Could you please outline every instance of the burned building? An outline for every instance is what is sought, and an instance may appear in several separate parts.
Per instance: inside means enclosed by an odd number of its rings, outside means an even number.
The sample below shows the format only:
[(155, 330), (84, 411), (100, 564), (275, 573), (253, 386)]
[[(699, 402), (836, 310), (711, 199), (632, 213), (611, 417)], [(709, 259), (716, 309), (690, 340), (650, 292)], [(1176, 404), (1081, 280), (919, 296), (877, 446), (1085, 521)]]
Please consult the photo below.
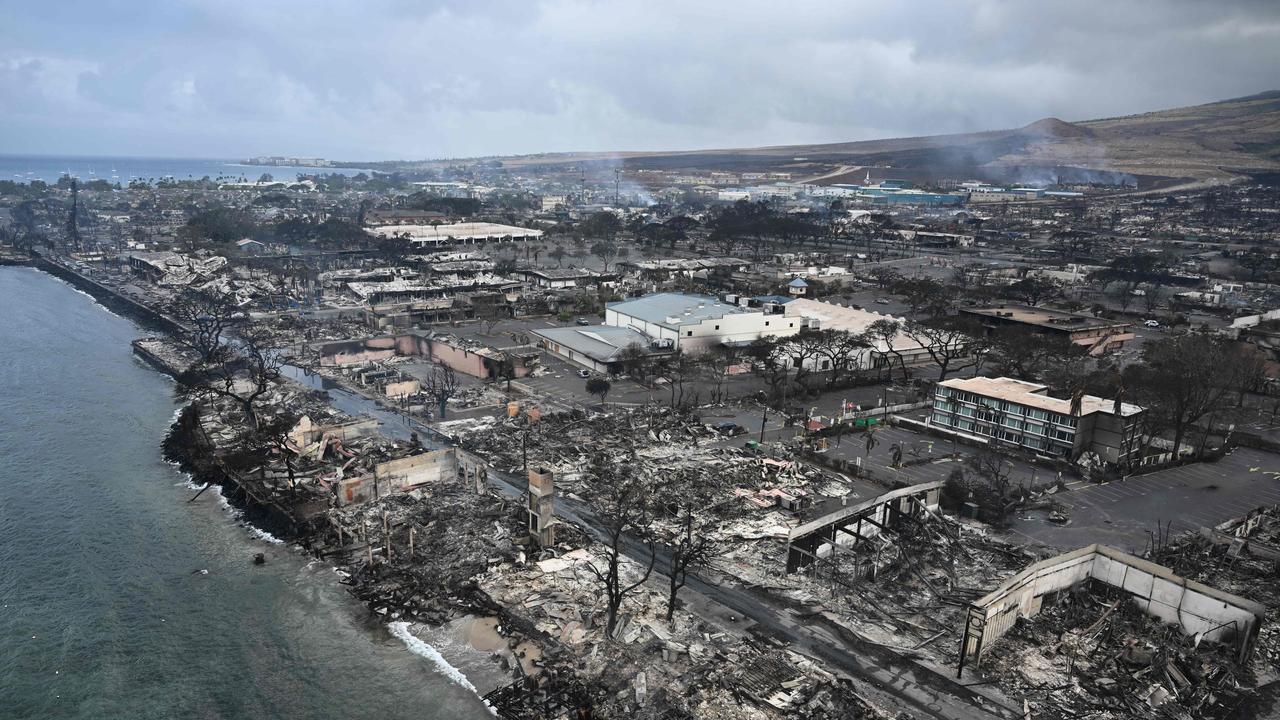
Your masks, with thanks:
[(1049, 308), (1012, 304), (1003, 304), (990, 307), (963, 307), (959, 309), (962, 314), (977, 319), (982, 325), (990, 330), (1001, 327), (1021, 327), (1038, 334), (1061, 337), (1076, 345), (1084, 347), (1094, 356), (1119, 349), (1134, 336), (1128, 323), (1108, 320)]

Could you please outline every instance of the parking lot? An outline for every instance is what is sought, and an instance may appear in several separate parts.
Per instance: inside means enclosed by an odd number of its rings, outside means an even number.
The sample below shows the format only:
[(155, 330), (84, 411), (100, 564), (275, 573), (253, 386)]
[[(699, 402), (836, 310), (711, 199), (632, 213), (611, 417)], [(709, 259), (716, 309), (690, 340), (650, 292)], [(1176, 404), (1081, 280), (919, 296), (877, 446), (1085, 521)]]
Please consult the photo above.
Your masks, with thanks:
[(1071, 508), (1071, 522), (1064, 527), (1051, 523), (1044, 512), (1024, 513), (1014, 521), (1014, 532), (1038, 542), (1065, 549), (1096, 543), (1109, 544), (1129, 551), (1141, 552), (1147, 545), (1153, 532), (1169, 523), (1174, 534), (1213, 526), (1242, 515), (1255, 507), (1280, 503), (1280, 456), (1248, 448), (1237, 448), (1218, 462), (1187, 465), (1104, 485), (1073, 483), (1074, 487), (1056, 498)]
[[(867, 453), (865, 432), (859, 430), (840, 439), (830, 438), (826, 455), (854, 463), (859, 459), (875, 478), (883, 482), (899, 482), (909, 485), (944, 480), (958, 467), (963, 467), (964, 458), (975, 452), (974, 448), (900, 427), (881, 425), (874, 430), (875, 446)], [(1047, 467), (1038, 467), (1014, 458), (1008, 458), (1013, 486), (1027, 484), (1045, 485), (1056, 480), (1056, 472)], [(892, 468), (895, 445), (901, 448), (904, 467)], [(953, 453), (961, 453), (961, 459), (955, 460), (949, 456)]]

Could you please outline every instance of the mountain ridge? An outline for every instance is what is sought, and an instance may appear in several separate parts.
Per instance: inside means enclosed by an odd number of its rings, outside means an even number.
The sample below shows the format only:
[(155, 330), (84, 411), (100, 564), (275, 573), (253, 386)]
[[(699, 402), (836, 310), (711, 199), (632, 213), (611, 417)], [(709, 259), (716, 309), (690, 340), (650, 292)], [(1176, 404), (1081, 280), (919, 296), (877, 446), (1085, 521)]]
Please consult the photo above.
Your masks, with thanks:
[(1159, 178), (1175, 178), (1211, 182), (1230, 182), (1251, 173), (1280, 171), (1280, 89), (1237, 98), (1116, 117), (1071, 122), (1049, 116), (1018, 128), (954, 134), (829, 143), (677, 151), (565, 153), (506, 157), (501, 160), (510, 167), (608, 162), (636, 169), (787, 168), (801, 175), (824, 176), (824, 182), (842, 182), (848, 179), (830, 171), (845, 165), (859, 168), (893, 168), (901, 174), (952, 175), (965, 169), (997, 174), (1005, 168), (1077, 168)]

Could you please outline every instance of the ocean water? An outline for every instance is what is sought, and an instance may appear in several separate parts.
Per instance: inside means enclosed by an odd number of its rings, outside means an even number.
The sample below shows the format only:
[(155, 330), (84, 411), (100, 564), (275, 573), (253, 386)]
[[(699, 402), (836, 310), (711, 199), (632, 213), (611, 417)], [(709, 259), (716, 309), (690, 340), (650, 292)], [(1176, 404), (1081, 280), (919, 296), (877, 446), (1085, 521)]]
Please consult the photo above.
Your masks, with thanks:
[(68, 174), (83, 181), (101, 179), (126, 185), (133, 179), (154, 181), (169, 177), (179, 180), (197, 180), (206, 176), (215, 179), (255, 181), (268, 172), (275, 180), (295, 180), (299, 174), (335, 173), (353, 175), (363, 171), (359, 169), (343, 168), (321, 168), (247, 165), (235, 160), (118, 157), (29, 156), (0, 154), (0, 180), (27, 182), (38, 179), (52, 184), (62, 176)]
[[(188, 503), (195, 493), (182, 474), (162, 460), (158, 446), (177, 408), (169, 381), (134, 358), (128, 342), (141, 332), (62, 281), (33, 269), (0, 268), (0, 718), (192, 718), (206, 720), (277, 718), (363, 718), (468, 719), (492, 717), (477, 696), (427, 648), (376, 622), (339, 585), (333, 569), (240, 524), (213, 490)], [(258, 551), (267, 554), (265, 567), (250, 562)]]

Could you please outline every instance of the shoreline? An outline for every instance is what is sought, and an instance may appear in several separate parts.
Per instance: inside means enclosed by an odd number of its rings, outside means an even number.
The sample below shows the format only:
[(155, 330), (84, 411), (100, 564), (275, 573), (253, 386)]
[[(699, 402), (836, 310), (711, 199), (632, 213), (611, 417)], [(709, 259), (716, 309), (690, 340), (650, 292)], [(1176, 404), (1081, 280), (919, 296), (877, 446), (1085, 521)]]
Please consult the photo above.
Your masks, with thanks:
[[(198, 490), (207, 483), (216, 487), (218, 499), (231, 516), (233, 524), (243, 526), (248, 535), (259, 541), (290, 546), (315, 561), (325, 562), (343, 580), (350, 575), (350, 568), (333, 562), (326, 556), (311, 550), (310, 541), (315, 533), (303, 531), (285, 508), (257, 497), (249, 483), (202, 460), (203, 454), (193, 451), (200, 444), (192, 424), (196, 417), (193, 404), (188, 403), (176, 412), (160, 445), (163, 460), (176, 466)], [(173, 320), (71, 269), (43, 258), (33, 258), (28, 262), (15, 262), (3, 257), (0, 266), (30, 267), (63, 282), (90, 296), (94, 302), (108, 311), (164, 336), (170, 335), (178, 326)], [(451, 663), (446, 655), (412, 631), (419, 625), (434, 629), (442, 627), (414, 621), (380, 619), (378, 626), (391, 637), (397, 638), (408, 653), (424, 659), (445, 679), (472, 691), (483, 701), (484, 693), (464, 671)], [(143, 337), (130, 342), (133, 354), (156, 372), (174, 379), (182, 370), (150, 344), (167, 344), (157, 338)], [(484, 659), (499, 673), (504, 669), (502, 653), (468, 644), (474, 652), (488, 654)], [(375, 616), (370, 603), (353, 596)], [(475, 616), (464, 616), (469, 623), (481, 619)], [(495, 684), (489, 691), (503, 686)]]

